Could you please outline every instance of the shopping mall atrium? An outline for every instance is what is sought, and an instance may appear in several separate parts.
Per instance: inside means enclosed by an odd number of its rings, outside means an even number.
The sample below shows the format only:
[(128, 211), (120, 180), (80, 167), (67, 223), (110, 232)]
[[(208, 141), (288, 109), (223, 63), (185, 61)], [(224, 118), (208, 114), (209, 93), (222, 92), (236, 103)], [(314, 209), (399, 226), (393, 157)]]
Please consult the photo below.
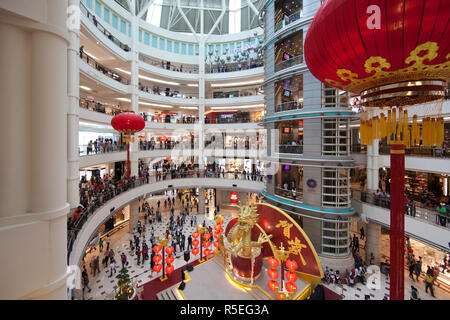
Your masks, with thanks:
[(450, 300), (450, 85), (450, 0), (0, 0), (0, 106), (0, 147), (2, 151), (0, 207), (0, 300), (233, 300), (238, 301), (303, 300)]

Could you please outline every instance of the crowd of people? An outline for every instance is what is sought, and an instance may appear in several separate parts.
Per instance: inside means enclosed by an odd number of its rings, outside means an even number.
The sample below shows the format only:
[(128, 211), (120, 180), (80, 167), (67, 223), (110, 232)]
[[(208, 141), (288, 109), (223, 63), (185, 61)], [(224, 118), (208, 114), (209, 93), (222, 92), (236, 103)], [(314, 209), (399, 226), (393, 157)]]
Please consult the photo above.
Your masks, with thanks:
[[(86, 147), (86, 155), (95, 154), (108, 152), (112, 152), (121, 150), (125, 150), (126, 146), (127, 145), (121, 145), (117, 143), (117, 141), (110, 138), (99, 137), (93, 141), (91, 139), (88, 143)], [(85, 153), (83, 148), (81, 145), (80, 148), (79, 153), (81, 154)]]

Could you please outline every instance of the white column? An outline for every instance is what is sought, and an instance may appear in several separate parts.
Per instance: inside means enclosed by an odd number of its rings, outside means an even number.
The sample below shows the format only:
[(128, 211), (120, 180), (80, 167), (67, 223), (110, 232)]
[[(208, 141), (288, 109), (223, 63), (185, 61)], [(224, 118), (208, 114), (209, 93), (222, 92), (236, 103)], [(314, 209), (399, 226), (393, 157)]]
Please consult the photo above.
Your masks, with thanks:
[(377, 224), (370, 222), (367, 224), (366, 231), (366, 243), (365, 247), (366, 255), (366, 262), (370, 264), (370, 259), (371, 253), (373, 253), (375, 258), (374, 263), (375, 265), (379, 265), (380, 261), (381, 254), (380, 253), (380, 244), (381, 226)]
[(0, 146), (2, 150), (2, 176), (0, 198), (0, 251), (3, 257), (2, 263), (0, 299), (66, 299), (67, 241), (67, 215), (70, 205), (66, 202), (67, 196), (67, 112), (68, 108), (67, 89), (67, 59), (68, 35), (65, 24), (66, 18), (67, 1), (48, 0), (39, 7), (43, 21), (23, 19), (22, 14), (27, 15), (37, 8), (33, 2), (28, 9), (13, 2), (9, 7), (12, 11), (5, 10), (1, 13), (8, 16), (0, 25), (0, 67), (2, 71), (2, 77), (0, 81), (0, 103), (2, 114), (0, 118)]
[(198, 208), (199, 208), (198, 213), (203, 214), (205, 214), (205, 190), (204, 188), (200, 188), (199, 190), (199, 194), (198, 199), (199, 203)]
[[(79, 203), (79, 155), (78, 151), (79, 135), (79, 42), (79, 29), (74, 28), (69, 30), (70, 42), (68, 49), (67, 84), (68, 97), (69, 101), (67, 117), (68, 132), (67, 141), (67, 158), (68, 162), (67, 181), (67, 198), (71, 208), (75, 208)], [(69, 6), (79, 6), (79, 0), (69, 0)]]
[(379, 171), (378, 159), (379, 155), (379, 145), (377, 139), (372, 142), (372, 144), (367, 146), (367, 170), (366, 168), (367, 176), (367, 191), (374, 191), (378, 189)]
[(131, 203), (130, 202), (129, 209), (130, 218), (129, 221), (129, 233), (132, 234), (133, 232), (133, 228), (135, 228), (139, 219), (139, 200), (138, 202), (137, 200)]
[[(131, 109), (135, 114), (139, 114), (139, 104), (138, 93), (139, 75), (138, 52), (138, 41), (139, 19), (136, 15), (132, 15), (131, 24), (132, 29), (131, 48)], [(130, 146), (130, 158), (131, 166), (130, 171), (130, 176), (138, 176), (138, 154), (137, 156), (139, 146), (138, 143), (138, 134), (135, 134), (134, 141)], [(133, 3), (134, 6), (134, 0)]]
[(199, 123), (196, 127), (198, 128), (198, 158), (200, 171), (203, 172), (204, 170), (204, 135), (205, 125), (204, 121), (205, 111), (205, 48), (204, 23), (204, 16), (203, 9), (200, 18), (199, 53), (199, 75), (199, 84), (199, 108), (198, 113), (199, 119)]

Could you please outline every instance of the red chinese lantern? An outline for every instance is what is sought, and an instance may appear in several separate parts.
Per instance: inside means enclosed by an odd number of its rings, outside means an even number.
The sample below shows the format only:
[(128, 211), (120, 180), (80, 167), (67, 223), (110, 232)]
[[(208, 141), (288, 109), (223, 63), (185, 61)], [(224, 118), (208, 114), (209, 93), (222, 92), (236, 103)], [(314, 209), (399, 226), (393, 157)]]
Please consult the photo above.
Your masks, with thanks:
[(175, 249), (171, 246), (168, 247), (167, 246), (165, 250), (166, 254), (171, 255), (173, 252), (174, 250)]
[(167, 274), (171, 274), (174, 270), (174, 269), (173, 265), (167, 265), (166, 269), (165, 270)]
[[(450, 76), (449, 53), (450, 31), (448, 27), (450, 0), (433, 1), (421, 0), (373, 0), (365, 1), (343, 0), (327, 0), (317, 12), (307, 32), (304, 47), (306, 62), (311, 73), (321, 81), (333, 87), (360, 95), (362, 108), (360, 127), (361, 144), (371, 145), (375, 140), (386, 138), (387, 144), (391, 146), (390, 162), (391, 166), (390, 263), (391, 261), (390, 296), (391, 300), (404, 300), (404, 183), (404, 168), (405, 148), (417, 145), (433, 147), (442, 145), (444, 138), (444, 121), (441, 114), (442, 102), (445, 95), (446, 81)], [(402, 107), (436, 101), (437, 103), (403, 109)], [(420, 128), (418, 116), (422, 117), (422, 131)], [(414, 115), (408, 115), (408, 110), (413, 110)], [(408, 125), (412, 117), (412, 126)], [(384, 109), (375, 107), (392, 107)]]
[(153, 271), (157, 273), (161, 271), (162, 267), (162, 265), (160, 264), (155, 264), (153, 268)]
[(288, 259), (286, 262), (286, 268), (290, 270), (297, 270), (298, 266), (297, 262), (294, 260)]
[(210, 255), (211, 254), (211, 250), (210, 249), (206, 249), (202, 252), (204, 252), (205, 256), (206, 257)]
[(174, 261), (174, 257), (172, 255), (168, 256), (165, 260), (167, 265), (168, 264), (169, 265), (173, 263)]
[(205, 233), (203, 236), (204, 240), (208, 240), (211, 236), (211, 234), (209, 233)]
[(287, 272), (286, 273), (286, 278), (289, 282), (293, 282), (293, 283), (297, 281), (298, 277), (296, 273), (294, 272), (289, 271)]
[(194, 232), (192, 235), (193, 238), (195, 239), (199, 237), (199, 233), (198, 232)]
[(199, 248), (193, 248), (192, 251), (193, 254), (196, 255), (200, 252)]
[(271, 257), (269, 258), (268, 259), (268, 263), (270, 267), (275, 268), (279, 266), (279, 262), (276, 258), (272, 257)]
[(223, 227), (220, 227), (219, 232), (221, 233), (225, 232), (224, 231)]
[(144, 119), (140, 116), (133, 113), (121, 113), (115, 116), (114, 116), (111, 122), (112, 127), (123, 134), (123, 139), (127, 144), (127, 171), (126, 175), (128, 180), (130, 177), (130, 164), (129, 143), (134, 141), (134, 134), (141, 131), (145, 128), (145, 123)]
[(273, 292), (277, 291), (279, 287), (279, 286), (278, 282), (273, 280), (269, 280), (268, 282), (268, 286), (269, 290), (271, 290)]
[(291, 293), (292, 292), (296, 292), (297, 290), (297, 285), (296, 287), (295, 283), (289, 282), (288, 281), (285, 285), (287, 291)]
[(220, 245), (218, 241), (214, 241), (213, 244), (215, 248), (219, 248)]
[(160, 252), (162, 248), (160, 245), (157, 245), (153, 247), (153, 251), (156, 253)]
[(157, 256), (156, 254), (153, 258), (153, 260), (157, 265), (162, 259), (162, 257), (159, 253)]
[(279, 275), (278, 271), (275, 269), (272, 268), (268, 270), (267, 273), (270, 279), (271, 278), (273, 280), (277, 279)]
[(214, 229), (216, 232), (220, 232), (220, 230), (221, 226), (218, 224), (217, 223), (214, 227)]
[[(334, 87), (361, 95), (361, 103), (366, 106), (399, 106), (416, 104), (443, 98), (445, 94), (445, 80), (450, 78), (450, 71), (448, 59), (448, 49), (450, 42), (450, 31), (448, 27), (450, 0), (437, 1), (417, 0), (412, 1), (396, 0), (370, 0), (365, 2), (350, 0), (328, 0), (318, 10), (307, 32), (304, 47), (306, 62), (311, 73), (321, 81)], [(367, 13), (370, 5), (375, 5), (380, 9)]]
[(193, 240), (192, 243), (193, 246), (196, 247), (198, 246), (200, 242), (198, 241), (200, 240)]
[(220, 233), (215, 233), (214, 235), (214, 239), (219, 240), (220, 236)]
[(207, 241), (203, 242), (204, 249), (205, 248), (211, 247), (209, 246), (211, 245), (210, 241)]

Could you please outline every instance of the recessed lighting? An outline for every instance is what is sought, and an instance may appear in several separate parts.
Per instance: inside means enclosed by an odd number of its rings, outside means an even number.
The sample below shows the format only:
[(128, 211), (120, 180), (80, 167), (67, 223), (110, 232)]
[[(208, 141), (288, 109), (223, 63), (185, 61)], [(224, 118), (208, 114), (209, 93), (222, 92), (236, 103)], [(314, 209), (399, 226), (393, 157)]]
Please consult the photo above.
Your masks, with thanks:
[(118, 100), (127, 102), (131, 102), (131, 100), (127, 98), (119, 97), (121, 98), (115, 98)]
[(169, 105), (165, 105), (152, 103), (144, 102), (139, 102), (139, 104), (153, 106), (165, 108), (173, 108), (173, 106)]
[(187, 86), (192, 87), (198, 87), (198, 84), (187, 84)]
[(97, 60), (99, 59), (95, 56), (91, 54), (85, 50), (83, 52), (89, 56), (96, 60)]
[(166, 84), (170, 85), (174, 85), (177, 86), (181, 84), (179, 83), (168, 81), (157, 79), (156, 79), (141, 75), (139, 75), (139, 78), (150, 81)]
[(236, 86), (240, 86), (256, 84), (262, 83), (265, 80), (261, 79), (260, 80), (256, 80), (243, 82), (222, 83), (216, 84), (211, 84), (211, 87), (225, 87)]
[(117, 70), (126, 74), (131, 75), (131, 72), (125, 70), (120, 68), (115, 68), (115, 70)]
[(198, 110), (198, 107), (185, 107), (181, 106), (180, 109), (196, 110)]
[(92, 89), (86, 86), (80, 85), (79, 87), (84, 90), (88, 91), (92, 91)]

